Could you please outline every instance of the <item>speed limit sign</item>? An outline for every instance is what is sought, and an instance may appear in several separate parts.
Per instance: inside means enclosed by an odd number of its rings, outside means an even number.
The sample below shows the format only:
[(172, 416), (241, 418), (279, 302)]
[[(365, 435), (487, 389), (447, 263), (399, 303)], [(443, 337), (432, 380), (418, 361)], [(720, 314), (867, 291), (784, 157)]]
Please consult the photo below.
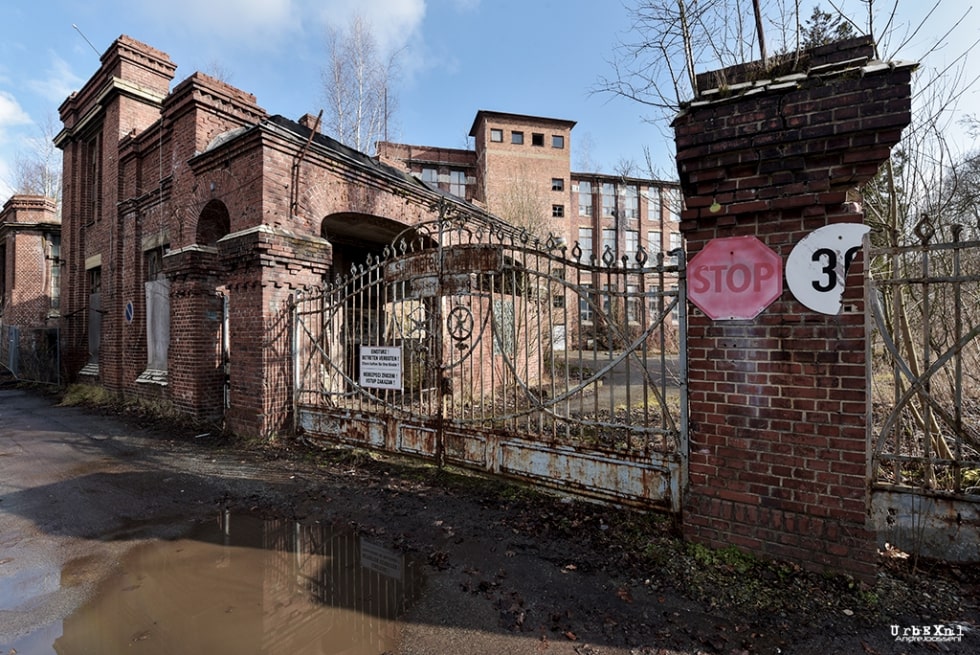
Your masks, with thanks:
[(870, 231), (870, 226), (856, 223), (839, 223), (818, 228), (802, 239), (792, 250), (786, 261), (785, 271), (787, 284), (797, 300), (810, 309), (824, 314), (839, 315), (846, 276), (849, 266), (862, 247), (863, 236)]

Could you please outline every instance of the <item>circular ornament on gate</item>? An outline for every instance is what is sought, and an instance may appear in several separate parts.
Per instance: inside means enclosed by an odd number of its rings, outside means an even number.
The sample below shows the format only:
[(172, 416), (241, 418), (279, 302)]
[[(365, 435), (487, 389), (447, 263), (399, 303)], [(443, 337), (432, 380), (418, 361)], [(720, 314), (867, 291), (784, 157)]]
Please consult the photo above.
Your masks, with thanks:
[(447, 317), (447, 328), (450, 335), (457, 341), (464, 341), (469, 339), (472, 334), (474, 325), (474, 320), (471, 312), (466, 306), (458, 305), (452, 309)]

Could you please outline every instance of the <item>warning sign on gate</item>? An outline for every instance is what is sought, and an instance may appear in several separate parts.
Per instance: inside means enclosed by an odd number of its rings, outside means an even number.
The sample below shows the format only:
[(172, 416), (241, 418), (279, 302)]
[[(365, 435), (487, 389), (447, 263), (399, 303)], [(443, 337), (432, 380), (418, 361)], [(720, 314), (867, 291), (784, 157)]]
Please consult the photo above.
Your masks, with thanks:
[(361, 346), (359, 362), (359, 385), (368, 388), (393, 389), (401, 390), (402, 386), (402, 353), (400, 347), (383, 347)]

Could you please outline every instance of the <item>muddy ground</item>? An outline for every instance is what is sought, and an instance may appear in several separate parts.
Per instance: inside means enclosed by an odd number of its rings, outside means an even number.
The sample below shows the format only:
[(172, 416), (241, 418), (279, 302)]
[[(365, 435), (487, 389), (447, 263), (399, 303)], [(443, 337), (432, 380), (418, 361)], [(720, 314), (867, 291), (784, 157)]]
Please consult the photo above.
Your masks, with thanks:
[[(980, 653), (980, 568), (921, 561), (893, 551), (881, 554), (876, 585), (862, 585), (845, 577), (808, 572), (789, 564), (757, 560), (733, 549), (714, 551), (680, 541), (668, 517), (582, 502), (470, 474), (344, 449), (320, 448), (293, 440), (264, 443), (236, 441), (207, 426), (180, 425), (131, 408), (63, 407), (57, 395), (32, 389), (0, 388), (0, 579), (25, 561), (28, 545), (33, 558), (86, 563), (72, 584), (20, 608), (0, 608), (0, 654), (50, 622), (70, 614), (112, 570), (128, 548), (151, 539), (170, 538), (225, 509), (266, 517), (345, 525), (392, 550), (421, 561), (426, 575), (422, 594), (401, 619), (398, 643), (387, 652), (409, 654), (551, 653), (593, 655), (793, 653), (806, 654)], [(925, 626), (963, 635), (955, 641), (924, 640)], [(915, 640), (896, 640), (895, 630)]]

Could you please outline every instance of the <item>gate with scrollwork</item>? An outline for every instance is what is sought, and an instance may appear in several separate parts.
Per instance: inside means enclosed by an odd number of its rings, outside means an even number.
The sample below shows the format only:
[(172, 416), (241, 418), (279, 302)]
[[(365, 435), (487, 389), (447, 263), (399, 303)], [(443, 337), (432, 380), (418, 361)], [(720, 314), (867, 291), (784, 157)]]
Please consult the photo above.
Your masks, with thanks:
[(297, 294), (293, 307), (296, 429), (306, 438), (394, 452), (515, 478), (607, 500), (679, 511), (686, 459), (686, 424), (684, 262), (681, 250), (650, 259), (642, 249), (618, 259), (609, 249), (597, 258), (552, 238), (545, 242), (495, 228), (478, 228), (448, 219), (414, 227), (375, 257), (329, 285)]
[(868, 305), (872, 313), (870, 384), (872, 396), (869, 475), (872, 494), (871, 517), (880, 539), (910, 552), (946, 559), (980, 561), (980, 376), (980, 240), (964, 240), (965, 227), (957, 225), (941, 228), (925, 216), (914, 228), (918, 243), (869, 249)]

